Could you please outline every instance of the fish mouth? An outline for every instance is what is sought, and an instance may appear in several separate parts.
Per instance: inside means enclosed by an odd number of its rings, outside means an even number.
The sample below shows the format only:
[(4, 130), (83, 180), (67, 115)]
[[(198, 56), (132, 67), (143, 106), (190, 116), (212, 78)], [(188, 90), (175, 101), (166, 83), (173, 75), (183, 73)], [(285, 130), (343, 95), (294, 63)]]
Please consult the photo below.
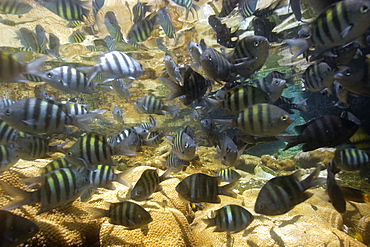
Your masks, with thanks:
[[(334, 79), (337, 80), (343, 79), (344, 76), (343, 73), (337, 73), (334, 75)], [(0, 116), (1, 118), (1, 114)]]

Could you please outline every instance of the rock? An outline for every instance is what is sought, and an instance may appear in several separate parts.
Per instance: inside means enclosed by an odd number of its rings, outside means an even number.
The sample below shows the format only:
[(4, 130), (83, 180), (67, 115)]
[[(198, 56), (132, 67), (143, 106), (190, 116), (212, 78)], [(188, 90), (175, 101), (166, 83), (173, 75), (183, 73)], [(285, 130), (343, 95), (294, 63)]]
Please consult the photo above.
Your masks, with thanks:
[(318, 149), (311, 151), (306, 152), (300, 151), (294, 158), (294, 160), (300, 164), (300, 167), (304, 168), (308, 168), (315, 167), (319, 164), (326, 164), (330, 162), (334, 157), (335, 148), (318, 148)]

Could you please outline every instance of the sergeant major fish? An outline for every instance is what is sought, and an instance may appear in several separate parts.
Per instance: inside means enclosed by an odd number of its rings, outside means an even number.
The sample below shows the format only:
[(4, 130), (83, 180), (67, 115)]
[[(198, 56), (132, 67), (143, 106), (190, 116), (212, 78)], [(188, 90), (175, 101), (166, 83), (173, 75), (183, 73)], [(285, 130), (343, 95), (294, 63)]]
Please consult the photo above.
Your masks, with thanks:
[(142, 174), (139, 179), (134, 186), (128, 193), (129, 193), (129, 198), (138, 201), (142, 201), (147, 200), (150, 196), (151, 194), (160, 189), (159, 183), (160, 184), (166, 178), (163, 176), (159, 176), (156, 170), (150, 169), (146, 169)]

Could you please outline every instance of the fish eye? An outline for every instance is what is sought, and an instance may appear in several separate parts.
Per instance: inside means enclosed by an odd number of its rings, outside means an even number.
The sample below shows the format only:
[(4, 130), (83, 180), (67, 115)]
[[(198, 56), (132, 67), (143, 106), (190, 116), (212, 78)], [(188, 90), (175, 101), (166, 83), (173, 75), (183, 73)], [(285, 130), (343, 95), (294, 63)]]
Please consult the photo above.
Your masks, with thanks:
[(187, 148), (189, 147), (189, 143), (187, 142), (185, 142), (184, 147)]
[(63, 81), (61, 80), (57, 81), (62, 84), (63, 84)]
[(12, 110), (8, 108), (7, 110), (6, 108), (5, 114), (8, 116), (12, 115)]
[(287, 115), (283, 115), (279, 118), (283, 121), (285, 121), (289, 118), (288, 117)]
[(72, 153), (74, 152), (71, 151), (67, 152), (67, 156), (71, 156), (70, 157), (74, 154)]
[(49, 78), (52, 78), (53, 77), (53, 73), (49, 72), (45, 75)]
[(363, 14), (368, 12), (369, 10), (369, 6), (365, 4), (366, 5), (362, 5), (360, 9), (360, 13), (362, 13)]
[(212, 60), (212, 57), (209, 53), (206, 58), (209, 60)]
[(254, 46), (259, 46), (259, 43), (261, 42), (257, 41), (254, 41)]
[(351, 76), (352, 72), (350, 69), (347, 69), (344, 73), (345, 76)]

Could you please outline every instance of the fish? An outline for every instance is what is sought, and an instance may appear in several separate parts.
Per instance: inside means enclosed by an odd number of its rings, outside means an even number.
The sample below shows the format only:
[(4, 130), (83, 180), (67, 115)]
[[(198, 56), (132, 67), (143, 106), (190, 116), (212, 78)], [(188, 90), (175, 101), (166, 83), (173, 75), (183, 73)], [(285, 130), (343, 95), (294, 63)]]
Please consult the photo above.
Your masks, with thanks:
[(49, 49), (47, 49), (47, 53), (55, 57), (60, 60), (61, 60), (60, 53), (59, 55), (60, 40), (57, 36), (51, 33), (49, 35), (49, 46), (48, 44)]
[(106, 45), (106, 46), (108, 49), (108, 51), (114, 51), (115, 49), (115, 44), (113, 38), (111, 36), (107, 36), (104, 38)]
[(145, 18), (146, 12), (150, 11), (150, 10), (152, 6), (150, 5), (146, 5), (149, 3), (143, 3), (138, 0), (137, 2), (138, 3), (134, 5), (132, 9), (133, 15), (133, 22), (135, 23), (137, 23), (141, 20)]
[(193, 137), (186, 132), (186, 130), (184, 130), (176, 133), (176, 135), (172, 138), (167, 137), (169, 141), (172, 148), (172, 151), (176, 153), (179, 158), (185, 160), (191, 160), (195, 158), (196, 154), (196, 145)]
[(166, 159), (166, 162), (164, 162), (166, 168), (168, 168), (168, 170), (164, 173), (175, 173), (186, 170), (186, 167), (189, 166), (190, 162), (186, 160), (180, 159), (176, 153), (172, 151), (170, 151), (170, 152)]
[(20, 0), (1, 0), (0, 3), (0, 12), (7, 14), (20, 15), (24, 14), (28, 12), (32, 9), (32, 6), (31, 5)]
[(121, 143), (125, 143), (123, 145), (128, 150), (125, 151), (132, 151), (133, 153), (139, 150), (141, 146), (142, 142), (142, 139), (140, 135), (139, 135), (134, 127), (127, 127), (115, 134), (109, 136), (108, 139), (108, 143), (109, 143), (115, 147), (118, 145), (122, 145)]
[(198, 71), (200, 64), (200, 57), (204, 50), (203, 49), (201, 45), (195, 42), (191, 41), (190, 43), (189, 41), (187, 48), (188, 52), (191, 57), (193, 61), (192, 68), (193, 66), (195, 70)]
[(315, 46), (314, 55), (316, 56), (331, 48), (349, 43), (362, 35), (370, 25), (370, 15), (369, 8), (370, 2), (367, 0), (351, 0), (347, 1), (341, 1), (331, 5), (317, 17), (315, 21), (311, 23), (310, 27), (311, 33), (308, 38), (294, 39), (287, 39), (283, 41), (291, 47), (298, 47), (297, 52), (293, 55), (292, 59), (296, 58), (310, 47)]
[(210, 15), (208, 18), (208, 22), (209, 24), (216, 33), (216, 39), (217, 43), (227, 48), (234, 48), (236, 45), (238, 41), (238, 35), (242, 32), (238, 30), (232, 33), (230, 28), (227, 27), (227, 25), (222, 23), (220, 19), (219, 19), (214, 15)]
[(102, 217), (109, 217), (109, 223), (116, 225), (122, 225), (126, 227), (130, 230), (140, 228), (148, 224), (153, 221), (152, 217), (151, 217), (149, 212), (148, 212), (141, 206), (133, 202), (127, 201), (121, 201), (123, 202), (111, 203), (108, 210), (95, 208), (90, 208), (88, 209), (94, 213), (92, 217), (94, 219)]
[(5, 122), (1, 119), (0, 120), (0, 144), (3, 145), (13, 143), (16, 141), (20, 134), (17, 130), (11, 127)]
[(338, 1), (334, 0), (308, 0), (309, 5), (312, 7), (316, 14), (319, 14), (323, 12), (326, 8), (332, 4), (336, 3)]
[(297, 21), (301, 21), (302, 17), (301, 8), (301, 0), (290, 0), (289, 3), (290, 6)]
[(191, 175), (190, 175), (185, 178), (180, 182), (178, 184), (175, 189), (179, 194), (180, 196), (189, 201), (194, 203), (201, 202), (216, 203), (220, 203), (221, 201), (218, 195), (224, 195), (234, 197), (237, 195), (229, 189), (234, 186), (234, 182), (223, 186), (219, 186), (219, 178), (200, 173), (196, 173)]
[(147, 40), (150, 36), (152, 32), (157, 21), (157, 14), (158, 13), (154, 12), (152, 14), (139, 21), (132, 26), (128, 32), (126, 38), (128, 42), (128, 43), (133, 44)]
[(69, 168), (77, 170), (78, 166), (71, 163), (67, 161), (67, 159), (63, 157), (55, 159), (44, 166), (41, 172), (41, 175), (44, 175), (56, 170), (63, 168)]
[(93, 118), (106, 111), (104, 110), (82, 115), (71, 115), (66, 112), (65, 104), (50, 100), (37, 97), (32, 98), (26, 98), (16, 101), (14, 104), (7, 108), (0, 110), (0, 118), (12, 127), (19, 131), (32, 134), (52, 134), (65, 132), (65, 126), (72, 125), (81, 128), (87, 131), (92, 131), (84, 122)]
[(288, 142), (284, 149), (286, 150), (303, 142), (302, 151), (305, 152), (310, 151), (322, 147), (333, 147), (344, 143), (356, 132), (359, 127), (356, 123), (350, 120), (333, 115), (325, 115), (321, 117), (317, 117), (302, 125), (295, 126), (295, 130), (300, 134), (296, 136), (275, 136), (279, 139)]
[(77, 69), (84, 72), (88, 75), (88, 84), (100, 73), (106, 74), (103, 83), (109, 81), (121, 78), (135, 79), (140, 76), (143, 72), (143, 68), (141, 64), (131, 57), (122, 52), (116, 51), (113, 51), (106, 53), (100, 58), (100, 62), (94, 66), (88, 67), (78, 67)]
[(337, 71), (328, 64), (329, 63), (324, 62), (320, 62), (318, 63), (314, 63), (309, 66), (305, 71), (302, 76), (302, 80), (304, 84), (305, 88), (306, 88), (312, 92), (316, 92), (326, 88), (330, 89), (330, 88), (334, 82), (334, 76), (336, 72)]
[(282, 176), (278, 176), (271, 179), (263, 186), (259, 192), (255, 203), (254, 210), (257, 213), (267, 215), (280, 215), (285, 213), (289, 211), (299, 204), (303, 202), (312, 196), (312, 194), (305, 191), (309, 188), (325, 183), (326, 179), (317, 178), (322, 166), (318, 166), (308, 177), (303, 180), (299, 181), (299, 179), (301, 176), (299, 170), (290, 175)]
[(123, 42), (124, 40), (121, 30), (121, 28), (118, 23), (115, 13), (111, 11), (107, 11), (104, 18), (104, 23), (110, 35), (115, 41), (119, 42)]
[(218, 150), (221, 156), (221, 163), (224, 165), (231, 167), (236, 165), (238, 161), (240, 156), (244, 151), (247, 146), (246, 145), (244, 146), (239, 150), (237, 146), (231, 138), (224, 132), (220, 135), (220, 145), (219, 150)]
[(222, 7), (220, 12), (218, 16), (219, 17), (225, 17), (229, 15), (232, 11), (238, 5), (239, 1), (240, 0), (226, 0), (222, 1)]
[(351, 60), (346, 66), (342, 66), (337, 72), (334, 76), (334, 79), (340, 83), (344, 88), (350, 92), (360, 95), (365, 96), (370, 96), (370, 61), (365, 57), (362, 56), (358, 58)]
[(71, 43), (82, 43), (86, 38), (85, 34), (79, 30), (74, 30), (76, 31), (73, 31), (71, 35), (68, 37), (68, 41)]
[(32, 237), (40, 230), (38, 226), (32, 221), (26, 218), (17, 215), (7, 211), (0, 210), (0, 219), (2, 223), (0, 230), (1, 234), (0, 235), (0, 246), (15, 247), (25, 242)]
[(157, 170), (150, 169), (146, 169), (141, 175), (139, 179), (135, 184), (133, 188), (128, 192), (129, 196), (129, 198), (134, 200), (137, 201), (144, 201), (148, 199), (154, 192), (159, 190), (161, 189), (159, 184), (166, 178), (162, 176), (159, 176)]
[(352, 201), (360, 203), (363, 203), (370, 202), (370, 194), (366, 194), (362, 191), (354, 188), (343, 186), (339, 186), (339, 187), (342, 192), (343, 196), (346, 201)]
[(47, 158), (49, 157), (48, 153), (52, 153), (59, 152), (64, 153), (62, 147), (68, 143), (68, 142), (56, 145), (49, 145), (50, 141), (50, 139), (42, 138), (44, 137), (30, 136), (19, 136), (16, 141), (15, 143), (18, 145), (15, 150), (16, 155), (20, 158), (24, 160), (34, 160), (38, 159)]
[(118, 107), (119, 106), (114, 106), (112, 113), (114, 115), (114, 119), (118, 122), (120, 123), (124, 123), (123, 116), (123, 110)]
[(334, 154), (333, 162), (335, 165), (335, 167), (341, 170), (352, 171), (360, 170), (365, 169), (370, 163), (370, 157), (366, 151), (360, 149), (352, 148), (337, 148)]
[(0, 173), (6, 171), (15, 164), (17, 163), (20, 158), (21, 157), (18, 157), (15, 151), (15, 147), (14, 147), (7, 145), (0, 145)]
[(131, 155), (132, 153), (125, 149), (124, 141), (120, 142), (120, 145), (113, 146), (108, 142), (107, 138), (103, 135), (92, 132), (91, 133), (83, 134), (78, 141), (73, 144), (66, 152), (65, 158), (71, 163), (83, 167), (89, 168), (94, 167), (100, 164), (107, 165), (115, 165), (112, 159), (112, 155), (120, 154), (124, 155), (126, 154)]
[(174, 81), (180, 82), (183, 81), (183, 77), (181, 73), (180, 72), (180, 68), (175, 62), (170, 55), (166, 55), (164, 59), (164, 65), (167, 73), (170, 78)]
[(80, 172), (86, 176), (89, 180), (92, 187), (103, 187), (109, 189), (115, 189), (115, 187), (112, 182), (117, 182), (131, 188), (131, 183), (125, 180), (123, 177), (125, 174), (125, 172), (117, 173), (115, 173), (112, 167), (108, 165), (99, 165), (92, 169), (87, 169), (83, 167), (82, 167)]
[(24, 27), (23, 27), (16, 31), (16, 35), (17, 34), (19, 40), (20, 40), (26, 51), (32, 51), (38, 53), (42, 53), (43, 51), (40, 46), (38, 42), (38, 39), (35, 32), (31, 30)]
[(0, 51), (0, 64), (1, 62), (0, 71), (0, 82), (25, 82), (29, 81), (21, 74), (32, 74), (36, 75), (39, 73), (41, 65), (45, 62), (46, 56), (40, 57), (28, 63), (24, 63), (17, 60), (16, 55), (8, 53), (9, 52)]
[(251, 16), (255, 13), (257, 5), (257, 0), (240, 0), (239, 3), (239, 10), (243, 18), (247, 18)]
[(367, 132), (364, 127), (360, 126), (358, 130), (350, 137), (350, 143), (356, 148), (366, 150), (370, 150), (370, 136)]
[(77, 20), (84, 21), (84, 18), (88, 18), (90, 10), (92, 6), (88, 3), (78, 0), (35, 0), (50, 11), (64, 19), (71, 21)]
[(265, 37), (269, 42), (276, 42), (279, 40), (279, 36), (274, 32), (272, 31), (276, 26), (275, 22), (273, 22), (266, 18), (262, 18), (256, 17), (252, 20), (253, 31), (254, 29), (254, 35), (259, 36)]
[(250, 35), (252, 36), (247, 36), (237, 42), (233, 51), (226, 55), (226, 58), (232, 63), (236, 64), (240, 64), (239, 73), (244, 76), (248, 77), (255, 72), (261, 69), (265, 63), (269, 54), (269, 50), (270, 46), (269, 41), (265, 37), (254, 35)]
[(241, 177), (241, 176), (238, 172), (233, 169), (230, 168), (230, 167), (220, 170), (217, 174), (217, 176), (221, 178), (221, 182), (227, 182), (231, 183), (240, 179)]
[(134, 81), (132, 80), (119, 78), (112, 81), (112, 85), (117, 95), (126, 100), (126, 102), (129, 102), (129, 97), (133, 94), (128, 91), (131, 88)]
[(93, 188), (89, 188), (87, 189), (81, 194), (80, 199), (81, 202), (86, 202), (92, 199), (93, 195), (97, 192), (97, 189)]
[(97, 83), (93, 82), (88, 83), (88, 79), (85, 73), (79, 71), (76, 67), (70, 66), (63, 66), (59, 67), (56, 67), (44, 72), (39, 74), (44, 80), (48, 85), (54, 88), (63, 92), (70, 93), (74, 94), (79, 93), (91, 94), (93, 90), (95, 90)]
[(217, 119), (216, 122), (224, 123), (226, 126), (239, 128), (244, 134), (261, 137), (265, 137), (274, 136), (284, 131), (294, 120), (287, 112), (274, 105), (265, 103), (260, 103), (251, 105), (246, 108), (238, 113), (237, 117), (230, 120), (224, 120)]
[(212, 143), (214, 147), (221, 146), (219, 135), (220, 131), (213, 120), (211, 119), (202, 119), (200, 122), (202, 132), (206, 138), (206, 139)]
[(226, 82), (230, 82), (234, 80), (235, 80), (236, 75), (237, 71), (235, 65), (231, 63), (220, 53), (213, 48), (206, 48), (202, 53), (200, 57), (200, 63), (205, 73), (212, 79), (218, 82), (224, 81)]
[(171, 100), (175, 98), (180, 97), (183, 104), (187, 106), (194, 102), (199, 102), (205, 94), (207, 90), (211, 88), (212, 85), (210, 81), (202, 76), (202, 75), (193, 70), (190, 66), (187, 66), (184, 73), (183, 77), (183, 81), (182, 85), (164, 77), (160, 77), (159, 80), (172, 92), (167, 96), (166, 100)]
[[(86, 106), (85, 104), (81, 104), (70, 101), (63, 101), (61, 102), (64, 106), (65, 112), (70, 115), (83, 115), (91, 113), (89, 112), (93, 112), (95, 111), (91, 111), (87, 110)], [(103, 111), (97, 110), (97, 111), (102, 113), (106, 111), (105, 110)]]
[(358, 42), (354, 41), (344, 45), (334, 47), (323, 53), (320, 56), (316, 57), (312, 56), (310, 57), (310, 61), (319, 60), (323, 59), (322, 60), (333, 66), (336, 66), (347, 65), (353, 58), (358, 52), (359, 46)]
[(269, 96), (271, 100), (267, 101), (270, 103), (274, 103), (279, 99), (282, 94), (282, 93), (286, 86), (286, 80), (278, 78), (272, 77), (274, 76), (270, 73), (264, 78), (256, 79), (252, 80), (249, 82), (247, 82), (247, 85), (251, 85), (261, 89)]
[(44, 28), (40, 25), (36, 25), (35, 30), (38, 46), (39, 46), (41, 53), (45, 54), (47, 49), (48, 39), (46, 37), (46, 32)]
[(164, 105), (161, 100), (157, 97), (153, 95), (149, 95), (147, 96), (141, 97), (141, 98), (134, 102), (135, 108), (134, 106), (135, 111), (141, 114), (154, 114), (163, 115), (167, 113), (169, 113), (174, 116), (177, 113), (178, 109), (175, 105), (172, 104)]
[(336, 168), (335, 164), (333, 162), (329, 162), (327, 166), (327, 179), (326, 183), (327, 187), (327, 192), (329, 196), (331, 204), (332, 204), (336, 211), (340, 213), (344, 213), (346, 210), (346, 204), (343, 193), (342, 192), (335, 179), (335, 174), (339, 172), (341, 170)]
[(308, 110), (307, 99), (307, 98), (300, 101), (296, 103), (293, 103), (294, 99), (281, 96), (280, 96), (277, 101), (274, 102), (275, 105), (291, 114), (293, 114), (292, 109), (298, 110), (300, 111), (304, 111), (304, 112)]
[(13, 187), (2, 181), (0, 183), (4, 190), (12, 197), (16, 197), (19, 199), (11, 201), (9, 204), (3, 206), (1, 210), (8, 210), (28, 204), (41, 203), (41, 206), (36, 215), (46, 212), (54, 208), (67, 205), (71, 203), (80, 196), (82, 192), (90, 186), (89, 180), (87, 178), (77, 171), (69, 168), (62, 168), (44, 175), (41, 179), (42, 179), (40, 187), (36, 190), (31, 192), (26, 191)]
[(243, 230), (249, 226), (254, 219), (254, 216), (245, 208), (238, 205), (233, 204), (229, 204), (224, 206), (221, 208), (212, 212), (214, 216), (212, 218), (202, 219), (205, 224), (207, 224), (207, 228), (215, 226), (214, 232), (228, 232), (237, 233)]
[(175, 38), (176, 34), (176, 29), (173, 25), (172, 20), (170, 15), (167, 11), (166, 8), (168, 7), (164, 7), (160, 9), (159, 8), (157, 16), (158, 20), (158, 21), (167, 37), (173, 39), (171, 38)]
[(95, 21), (97, 21), (97, 14), (102, 7), (104, 6), (105, 2), (105, 0), (92, 0), (92, 7), (94, 8), (92, 8)]

